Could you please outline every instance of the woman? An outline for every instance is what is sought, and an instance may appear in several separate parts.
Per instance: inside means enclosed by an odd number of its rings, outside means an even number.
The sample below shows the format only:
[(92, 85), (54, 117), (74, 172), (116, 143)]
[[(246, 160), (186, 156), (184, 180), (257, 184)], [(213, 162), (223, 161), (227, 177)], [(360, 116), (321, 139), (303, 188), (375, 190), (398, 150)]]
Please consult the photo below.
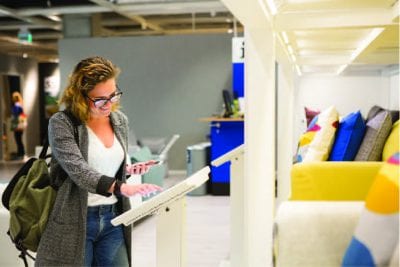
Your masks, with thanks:
[[(49, 122), (49, 142), (52, 150), (51, 175), (55, 182), (59, 187), (55, 203), (45, 230), (42, 236), (37, 253), (36, 265), (41, 266), (128, 266), (130, 261), (130, 227), (112, 226), (110, 220), (130, 208), (128, 197), (138, 194), (144, 195), (161, 189), (160, 187), (150, 184), (130, 185), (125, 183), (125, 174), (142, 174), (147, 172), (153, 162), (149, 162), (126, 166), (128, 139), (128, 120), (118, 109), (118, 103), (122, 93), (117, 87), (116, 80), (120, 70), (110, 61), (101, 57), (90, 57), (79, 62), (69, 79), (69, 83), (61, 99), (61, 103), (66, 105), (66, 109), (80, 122), (76, 127), (64, 112), (59, 112), (52, 116)], [(77, 145), (74, 136), (74, 127), (77, 128), (79, 140)]]
[(14, 137), (17, 147), (17, 152), (12, 154), (13, 158), (18, 159), (23, 158), (23, 157), (25, 153), (24, 145), (22, 139), (23, 133), (26, 126), (26, 115), (24, 114), (23, 105), (23, 100), (21, 94), (18, 92), (13, 92), (12, 96), (12, 100), (13, 104), (11, 112), (12, 117), (11, 122), (11, 129), (14, 133)]

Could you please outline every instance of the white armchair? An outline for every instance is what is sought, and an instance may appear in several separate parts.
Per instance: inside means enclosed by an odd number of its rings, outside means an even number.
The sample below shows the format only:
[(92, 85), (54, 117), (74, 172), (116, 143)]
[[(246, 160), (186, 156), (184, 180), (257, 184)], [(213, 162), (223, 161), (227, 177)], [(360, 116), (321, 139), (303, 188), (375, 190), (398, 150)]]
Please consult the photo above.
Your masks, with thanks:
[(276, 217), (274, 245), (275, 251), (275, 266), (282, 267), (301, 267), (305, 266), (310, 267), (340, 267), (343, 257), (352, 237), (364, 204), (364, 201), (286, 201), (279, 206)]

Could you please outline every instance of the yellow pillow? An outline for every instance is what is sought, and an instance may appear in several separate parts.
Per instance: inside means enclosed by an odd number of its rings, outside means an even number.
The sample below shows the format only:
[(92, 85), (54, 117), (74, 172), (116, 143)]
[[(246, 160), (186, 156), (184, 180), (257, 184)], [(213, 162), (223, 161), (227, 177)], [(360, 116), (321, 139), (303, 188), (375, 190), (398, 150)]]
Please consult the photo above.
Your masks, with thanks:
[(399, 126), (400, 120), (399, 120), (393, 124), (390, 134), (385, 143), (382, 154), (382, 159), (383, 161), (387, 161), (395, 152), (400, 151), (400, 146), (399, 142), (400, 136)]

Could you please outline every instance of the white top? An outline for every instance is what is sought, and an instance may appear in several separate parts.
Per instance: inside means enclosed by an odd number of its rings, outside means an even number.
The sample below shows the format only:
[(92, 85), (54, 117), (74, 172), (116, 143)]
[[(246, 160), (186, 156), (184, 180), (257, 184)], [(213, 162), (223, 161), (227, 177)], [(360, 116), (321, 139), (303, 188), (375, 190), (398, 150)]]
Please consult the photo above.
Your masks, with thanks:
[[(104, 175), (115, 177), (116, 174), (124, 158), (124, 151), (120, 143), (114, 133), (114, 141), (111, 147), (107, 148), (91, 129), (87, 126), (88, 132), (88, 138), (89, 142), (88, 149), (88, 164), (97, 171)], [(88, 197), (88, 206), (108, 205), (116, 203), (117, 199), (114, 194), (108, 197), (103, 196), (98, 194), (94, 194), (89, 192)]]

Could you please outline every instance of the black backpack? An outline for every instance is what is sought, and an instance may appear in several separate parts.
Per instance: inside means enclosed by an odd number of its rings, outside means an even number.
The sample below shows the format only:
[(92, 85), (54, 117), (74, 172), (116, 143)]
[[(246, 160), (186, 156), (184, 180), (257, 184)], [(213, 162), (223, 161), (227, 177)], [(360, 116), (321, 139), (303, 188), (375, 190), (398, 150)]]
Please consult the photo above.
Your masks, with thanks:
[[(45, 228), (56, 197), (56, 192), (58, 188), (52, 183), (46, 159), (52, 155), (47, 155), (49, 143), (47, 135), (42, 150), (38, 158), (30, 158), (19, 170), (10, 181), (3, 193), (2, 198), (3, 205), (10, 213), (10, 220), (9, 229), (7, 233), (16, 247), (20, 252), (19, 256), (24, 262), (25, 266), (28, 266), (26, 256), (35, 259), (28, 251), (36, 252), (40, 241), (41, 236)], [(74, 126), (74, 138), (78, 144), (79, 139), (77, 129), (78, 121), (69, 111), (63, 111), (69, 118)]]

